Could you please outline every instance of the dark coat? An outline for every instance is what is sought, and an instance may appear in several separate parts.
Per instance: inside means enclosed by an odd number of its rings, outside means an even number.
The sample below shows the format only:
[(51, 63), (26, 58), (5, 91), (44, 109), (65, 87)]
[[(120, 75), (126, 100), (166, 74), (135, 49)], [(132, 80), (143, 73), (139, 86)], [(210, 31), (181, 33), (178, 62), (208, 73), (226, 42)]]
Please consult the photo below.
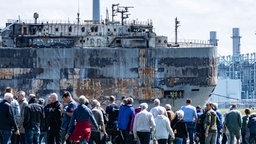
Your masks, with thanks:
[(249, 129), (250, 133), (255, 135), (256, 133), (256, 115), (251, 115), (249, 119), (248, 125), (247, 126)]
[(0, 130), (10, 130), (14, 129), (14, 131), (17, 131), (18, 128), (17, 125), (16, 121), (15, 121), (13, 112), (11, 106), (6, 100), (2, 100), (0, 103), (0, 116), (1, 120), (0, 125)]
[(61, 129), (62, 120), (62, 116), (61, 112), (62, 106), (60, 102), (57, 101), (49, 105), (46, 112), (45, 111), (46, 115), (46, 120), (47, 130), (51, 131), (53, 130), (57, 130), (57, 131)]
[(33, 98), (29, 101), (29, 105), (25, 107), (24, 116), (24, 120), (23, 125), (25, 129), (26, 131), (26, 129), (33, 130), (40, 130), (40, 128), (42, 124), (45, 117), (44, 111), (43, 107), (39, 104), (37, 102), (35, 98)]

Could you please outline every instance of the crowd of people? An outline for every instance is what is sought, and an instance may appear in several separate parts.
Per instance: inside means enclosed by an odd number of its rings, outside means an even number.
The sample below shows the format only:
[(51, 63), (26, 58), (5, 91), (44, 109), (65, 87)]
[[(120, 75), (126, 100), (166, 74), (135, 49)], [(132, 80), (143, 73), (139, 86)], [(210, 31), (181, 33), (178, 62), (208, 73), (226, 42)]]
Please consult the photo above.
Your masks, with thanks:
[(197, 106), (192, 106), (192, 99), (187, 99), (185, 104), (177, 112), (172, 111), (172, 107), (169, 103), (162, 107), (159, 99), (154, 99), (154, 107), (149, 110), (148, 104), (144, 102), (137, 107), (133, 106), (133, 98), (122, 96), (122, 102), (118, 104), (115, 96), (109, 96), (109, 103), (105, 109), (101, 107), (101, 103), (96, 99), (89, 101), (85, 96), (81, 95), (78, 100), (74, 100), (70, 92), (66, 91), (61, 95), (61, 101), (56, 93), (49, 94), (46, 103), (43, 98), (39, 98), (34, 94), (30, 94), (26, 98), (26, 93), (22, 90), (14, 94), (12, 87), (7, 87), (3, 98), (0, 102), (0, 144), (39, 144), (43, 143), (50, 144), (74, 144), (72, 143), (106, 144), (110, 143), (115, 144), (150, 144), (151, 142), (155, 144), (186, 144), (186, 142), (200, 144), (235, 144), (251, 144), (255, 143), (256, 137), (256, 114), (251, 114), (250, 109), (245, 109), (245, 117), (237, 109), (237, 105), (233, 104), (228, 112), (223, 115), (218, 109), (217, 103), (207, 102), (205, 107)]

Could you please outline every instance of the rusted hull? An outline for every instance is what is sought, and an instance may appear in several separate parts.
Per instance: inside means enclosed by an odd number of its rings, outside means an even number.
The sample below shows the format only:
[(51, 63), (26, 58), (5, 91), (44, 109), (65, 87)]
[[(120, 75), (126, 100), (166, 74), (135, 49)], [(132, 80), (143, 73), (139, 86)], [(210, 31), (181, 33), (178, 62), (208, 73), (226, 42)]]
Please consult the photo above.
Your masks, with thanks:
[[(6, 86), (12, 86), (16, 90), (21, 89), (27, 92), (34, 92), (38, 96), (46, 97), (50, 92), (56, 92), (61, 95), (64, 90), (70, 90), (74, 96), (84, 95), (91, 99), (100, 99), (110, 95), (116, 95), (118, 99), (123, 95), (131, 96), (138, 101), (151, 100), (157, 97), (165, 99), (167, 103), (182, 100), (188, 97), (194, 99), (197, 97), (207, 100), (210, 93), (214, 88), (217, 82), (217, 69), (216, 58), (217, 53), (215, 47), (209, 47), (207, 48), (140, 48), (0, 48), (0, 87), (2, 92)], [(182, 91), (182, 95), (178, 96), (168, 96), (168, 93), (173, 91)], [(178, 103), (177, 107), (181, 106)], [(197, 93), (195, 96), (193, 93)]]

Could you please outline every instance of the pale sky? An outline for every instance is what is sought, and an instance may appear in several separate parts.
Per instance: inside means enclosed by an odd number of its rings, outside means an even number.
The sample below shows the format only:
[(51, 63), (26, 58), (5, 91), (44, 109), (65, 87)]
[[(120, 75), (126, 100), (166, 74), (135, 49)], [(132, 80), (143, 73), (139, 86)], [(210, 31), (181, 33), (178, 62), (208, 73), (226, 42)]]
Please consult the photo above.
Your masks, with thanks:
[[(176, 16), (182, 25), (179, 27), (178, 40), (182, 41), (187, 40), (209, 40), (210, 36), (210, 31), (217, 31), (218, 47), (218, 53), (223, 56), (232, 54), (232, 28), (240, 28), (241, 44), (241, 54), (256, 52), (256, 0), (101, 0), (101, 16), (104, 20), (106, 16), (106, 9), (107, 7), (111, 16), (111, 5), (118, 3), (123, 6), (133, 6), (134, 8), (130, 10), (130, 16), (129, 20), (134, 20), (145, 21), (152, 20), (153, 22), (155, 32), (159, 35), (163, 35), (168, 36), (169, 41), (174, 41), (174, 20)], [(9, 19), (18, 19), (33, 20), (33, 13), (36, 12), (39, 14), (39, 20), (60, 21), (76, 21), (77, 13), (79, 8), (80, 14), (80, 18), (83, 20), (88, 20), (92, 19), (92, 0), (0, 0), (0, 28), (4, 28), (5, 22)]]

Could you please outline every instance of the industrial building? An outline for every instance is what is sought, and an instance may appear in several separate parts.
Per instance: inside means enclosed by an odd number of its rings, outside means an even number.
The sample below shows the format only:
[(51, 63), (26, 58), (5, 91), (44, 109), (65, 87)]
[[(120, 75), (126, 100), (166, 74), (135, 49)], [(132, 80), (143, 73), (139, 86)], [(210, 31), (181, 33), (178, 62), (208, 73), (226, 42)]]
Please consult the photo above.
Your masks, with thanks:
[[(256, 77), (256, 53), (240, 54), (240, 41), (241, 37), (240, 35), (239, 28), (233, 28), (232, 30), (233, 34), (231, 38), (232, 38), (233, 42), (233, 55), (223, 56), (218, 56), (218, 83), (210, 99), (210, 101), (221, 103), (235, 102), (239, 104), (244, 105), (243, 107), (255, 107), (254, 105), (256, 97), (256, 91), (255, 93), (256, 85), (255, 79)], [(210, 34), (210, 42), (214, 42), (217, 43), (216, 34), (212, 33), (214, 34)]]

